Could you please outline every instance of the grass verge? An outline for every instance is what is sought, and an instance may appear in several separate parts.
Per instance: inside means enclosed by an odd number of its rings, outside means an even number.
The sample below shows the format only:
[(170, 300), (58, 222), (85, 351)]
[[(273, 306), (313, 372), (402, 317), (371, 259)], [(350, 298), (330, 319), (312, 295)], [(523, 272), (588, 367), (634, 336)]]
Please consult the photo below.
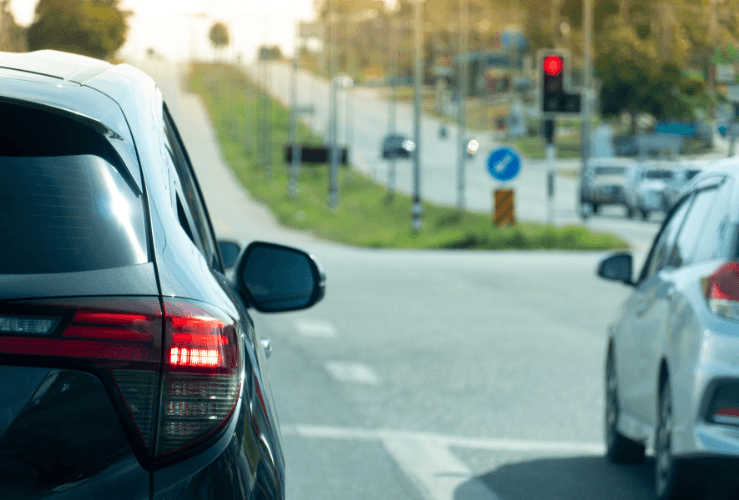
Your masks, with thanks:
[[(470, 212), (459, 213), (455, 208), (424, 203), (424, 228), (416, 233), (410, 229), (411, 198), (400, 192), (390, 199), (385, 187), (350, 169), (340, 169), (340, 201), (335, 211), (327, 208), (328, 178), (326, 165), (304, 166), (300, 170), (298, 195), (294, 198), (288, 197), (289, 170), (283, 160), (283, 145), (288, 143), (289, 111), (272, 100), (262, 101), (263, 93), (251, 84), (242, 73), (228, 66), (199, 63), (190, 67), (189, 88), (202, 96), (212, 119), (227, 163), (253, 198), (267, 205), (285, 226), (309, 231), (322, 238), (357, 246), (383, 248), (508, 249), (539, 249), (602, 250), (627, 247), (627, 243), (613, 235), (592, 232), (581, 226), (558, 227), (532, 222), (522, 222), (513, 227), (497, 228), (492, 226), (490, 215)], [(265, 108), (271, 119), (271, 167), (268, 174), (262, 164), (257, 134), (253, 133), (258, 116)], [(299, 132), (301, 139), (315, 144), (319, 139), (301, 124)]]

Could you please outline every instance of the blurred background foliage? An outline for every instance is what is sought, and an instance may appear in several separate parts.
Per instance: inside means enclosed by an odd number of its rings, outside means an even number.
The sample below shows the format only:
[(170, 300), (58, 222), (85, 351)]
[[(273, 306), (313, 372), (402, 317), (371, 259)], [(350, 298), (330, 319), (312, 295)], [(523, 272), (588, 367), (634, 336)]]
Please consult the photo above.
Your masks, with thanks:
[(39, 0), (35, 12), (35, 17), (26, 34), (27, 46), (29, 50), (53, 49), (75, 53), (102, 59), (110, 59), (125, 42), (129, 27), (127, 19), (131, 13), (121, 9), (119, 0)]

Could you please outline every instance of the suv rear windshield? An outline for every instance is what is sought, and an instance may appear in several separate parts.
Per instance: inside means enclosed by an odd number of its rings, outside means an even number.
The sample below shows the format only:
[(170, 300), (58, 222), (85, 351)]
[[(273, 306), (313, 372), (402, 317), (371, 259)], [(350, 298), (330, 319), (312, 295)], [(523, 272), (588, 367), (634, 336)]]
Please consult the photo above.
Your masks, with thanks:
[(106, 138), (83, 124), (56, 114), (14, 104), (0, 103), (0, 242), (0, 274), (55, 273), (100, 270), (149, 262), (142, 196), (133, 190), (119, 172), (125, 169)]

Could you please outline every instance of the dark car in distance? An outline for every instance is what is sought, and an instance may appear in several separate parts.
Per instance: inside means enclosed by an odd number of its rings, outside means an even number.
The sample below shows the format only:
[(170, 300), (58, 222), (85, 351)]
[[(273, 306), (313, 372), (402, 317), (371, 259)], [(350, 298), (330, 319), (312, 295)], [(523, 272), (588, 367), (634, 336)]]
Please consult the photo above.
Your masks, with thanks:
[(411, 158), (415, 149), (415, 143), (402, 134), (388, 134), (383, 140), (381, 149), (382, 151), (382, 158), (386, 159), (395, 158)]
[(216, 240), (204, 200), (180, 135), (153, 80), (138, 69), (62, 52), (41, 51), (25, 54), (0, 53), (0, 275), (0, 498), (147, 500), (206, 498), (282, 500), (285, 494), (284, 460), (278, 423), (269, 386), (265, 350), (247, 310), (277, 312), (308, 308), (324, 296), (324, 273), (311, 255), (293, 248), (255, 241), (242, 250), (237, 243)]

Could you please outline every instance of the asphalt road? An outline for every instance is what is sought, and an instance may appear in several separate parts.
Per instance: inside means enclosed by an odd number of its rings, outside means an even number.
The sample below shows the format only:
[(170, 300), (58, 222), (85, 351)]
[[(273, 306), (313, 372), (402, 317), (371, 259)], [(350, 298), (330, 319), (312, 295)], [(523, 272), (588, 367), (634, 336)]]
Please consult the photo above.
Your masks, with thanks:
[[(339, 142), (350, 147), (353, 166), (383, 183), (387, 183), (389, 162), (381, 158), (381, 143), (388, 127), (388, 103), (377, 97), (377, 90), (368, 88), (357, 88), (352, 90), (339, 92)], [(421, 163), (421, 197), (442, 204), (457, 205), (457, 128), (449, 125), (447, 139), (439, 139), (438, 132), (441, 122), (435, 118), (426, 115), (422, 118)], [(517, 217), (521, 220), (549, 221), (547, 190), (547, 176), (548, 166), (545, 161), (524, 160), (519, 175), (509, 184), (515, 191)], [(465, 192), (466, 208), (490, 213), (492, 205), (492, 190), (498, 186), (487, 171), (487, 158), (494, 149), (502, 145), (486, 134), (468, 131), (468, 137), (474, 137), (481, 143), (480, 152), (465, 164)], [(624, 207), (605, 207), (602, 214), (588, 219), (586, 225), (595, 230), (615, 233), (630, 242), (636, 250), (648, 249), (663, 217), (656, 213), (647, 221), (625, 219)], [(327, 82), (311, 73), (299, 70), (297, 101), (302, 106), (313, 106), (315, 113), (303, 116), (304, 122), (320, 135), (327, 139), (329, 94)], [(579, 180), (560, 175), (555, 177), (555, 191), (553, 203), (553, 221), (558, 225), (582, 223), (579, 214)], [(253, 80), (268, 88), (272, 96), (284, 104), (289, 105), (291, 68), (285, 63), (271, 62), (245, 67)], [(399, 103), (397, 110), (397, 130), (413, 139), (413, 112), (411, 104)], [(412, 193), (412, 160), (397, 160), (397, 189), (407, 193)], [(579, 167), (579, 160), (560, 160), (556, 167), (571, 170)]]
[(254, 314), (258, 334), (271, 339), (274, 351), (270, 361), (270, 378), (283, 433), (287, 464), (287, 496), (288, 500), (401, 499), (419, 500), (652, 499), (653, 460), (629, 468), (610, 465), (603, 459), (603, 368), (606, 325), (629, 288), (597, 279), (593, 273), (599, 254), (578, 252), (388, 251), (346, 247), (280, 228), (266, 210), (251, 200), (239, 187), (223, 162), (200, 99), (179, 91), (175, 66), (161, 62), (139, 65), (157, 79), (188, 147), (219, 237), (233, 237), (244, 244), (257, 239), (289, 243), (310, 250), (325, 265), (328, 293), (322, 302), (308, 311), (276, 315)]

